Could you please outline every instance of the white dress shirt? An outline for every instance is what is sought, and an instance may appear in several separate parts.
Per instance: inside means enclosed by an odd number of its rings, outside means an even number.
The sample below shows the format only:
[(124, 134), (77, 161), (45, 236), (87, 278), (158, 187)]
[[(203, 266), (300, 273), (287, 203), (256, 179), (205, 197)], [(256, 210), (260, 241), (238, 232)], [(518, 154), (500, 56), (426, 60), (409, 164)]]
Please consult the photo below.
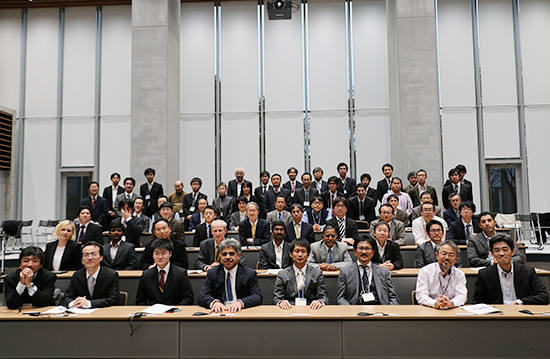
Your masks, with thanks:
[[(425, 219), (421, 216), (412, 221), (412, 229), (413, 235), (415, 242), (415, 244), (419, 245), (424, 243), (430, 240), (427, 232), (426, 231), (426, 224)], [(441, 223), (443, 227), (443, 233), (442, 240), (445, 240), (446, 232), (447, 228), (447, 224), (445, 220), (435, 215), (432, 219)]]
[[(498, 274), (501, 288), (503, 296), (503, 304), (511, 304), (517, 300), (515, 288), (514, 283), (514, 269), (512, 264), (510, 272), (506, 273), (498, 264), (497, 266)], [(517, 302), (521, 305), (522, 303)]]
[(418, 274), (416, 286), (416, 298), (420, 304), (434, 307), (439, 296), (443, 294), (450, 299), (454, 306), (462, 306), (467, 300), (467, 294), (466, 277), (462, 271), (453, 266), (450, 271), (449, 275), (445, 276), (437, 261), (421, 268)]

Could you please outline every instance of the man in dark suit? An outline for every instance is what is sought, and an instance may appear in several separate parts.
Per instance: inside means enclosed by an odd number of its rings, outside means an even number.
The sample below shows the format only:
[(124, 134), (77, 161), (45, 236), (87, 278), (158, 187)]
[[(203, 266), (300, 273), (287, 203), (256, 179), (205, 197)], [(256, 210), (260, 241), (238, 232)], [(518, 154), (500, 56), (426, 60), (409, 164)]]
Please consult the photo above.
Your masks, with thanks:
[(449, 226), (449, 230), (446, 236), (446, 240), (452, 240), (456, 243), (460, 245), (467, 244), (467, 240), (475, 233), (480, 233), (481, 229), (479, 225), (479, 220), (473, 217), (476, 209), (475, 205), (469, 201), (464, 201), (459, 205), (459, 210), (462, 217), (458, 219)]
[(372, 179), (370, 174), (369, 173), (365, 173), (361, 175), (360, 180), (361, 178), (361, 183), (365, 185), (366, 191), (366, 196), (374, 200), (376, 206), (378, 202), (378, 194), (376, 190), (372, 188), (370, 188), (370, 184)]
[(120, 201), (120, 211), (123, 216), (113, 220), (121, 223), (125, 228), (125, 233), (126, 241), (133, 244), (137, 247), (141, 247), (140, 238), (142, 233), (148, 230), (146, 221), (133, 215), (133, 201), (125, 198)]
[(287, 174), (290, 180), (283, 184), (283, 188), (284, 188), (288, 189), (291, 193), (290, 195), (292, 199), (294, 198), (296, 189), (304, 187), (303, 186), (303, 184), (296, 179), (296, 178), (298, 174), (298, 170), (294, 167), (290, 167), (287, 171)]
[(112, 306), (117, 304), (119, 299), (119, 277), (117, 272), (107, 267), (100, 267), (100, 263), (103, 259), (103, 248), (99, 243), (91, 241), (83, 245), (82, 252), (82, 261), (84, 268), (77, 271), (73, 274), (63, 300), (63, 305), (68, 308), (96, 308)]
[(171, 264), (170, 261), (174, 248), (172, 242), (168, 239), (157, 239), (152, 242), (151, 247), (155, 264), (155, 267), (149, 269), (144, 271), (139, 281), (136, 297), (136, 305), (151, 305), (159, 303), (167, 305), (192, 305), (194, 301), (194, 296), (191, 284), (187, 275), (187, 270)]
[(107, 201), (108, 209), (108, 216), (103, 224), (104, 228), (108, 228), (110, 223), (116, 216), (114, 205), (117, 195), (124, 193), (124, 188), (118, 185), (121, 179), (120, 174), (114, 172), (111, 176), (112, 185), (104, 188), (103, 194), (103, 198)]
[(204, 210), (203, 215), (205, 221), (196, 227), (195, 232), (193, 239), (193, 247), (199, 247), (201, 242), (209, 238), (212, 238), (212, 226), (213, 222), (216, 218), (217, 214), (213, 206), (207, 206)]
[(547, 290), (532, 267), (525, 265), (513, 262), (512, 257), (515, 252), (514, 242), (509, 235), (495, 235), (489, 242), (491, 253), (497, 263), (480, 271), (475, 286), (475, 291), (473, 301), (474, 303), (497, 304), (523, 304), (530, 305), (534, 304), (543, 305), (549, 304), (549, 298)]
[[(212, 234), (213, 238), (206, 239), (200, 243), (200, 249), (196, 260), (194, 264), (195, 269), (200, 270), (207, 271), (217, 266), (221, 263), (221, 252), (219, 246), (224, 239), (227, 232), (227, 225), (225, 221), (219, 219), (212, 222)], [(245, 264), (245, 259), (242, 255), (239, 261), (243, 264)]]
[(91, 212), (91, 208), (86, 206), (81, 206), (78, 210), (77, 214), (80, 224), (76, 226), (76, 241), (82, 244), (86, 243), (90, 241), (95, 241), (99, 243), (103, 243), (102, 227), (98, 225), (91, 222), (92, 217)]
[(267, 212), (267, 208), (265, 204), (268, 190), (272, 189), (272, 186), (269, 184), (270, 174), (268, 171), (261, 171), (260, 174), (261, 185), (254, 189), (254, 195), (259, 201), (258, 205), (260, 206), (260, 213), (259, 217), (265, 220)]
[(220, 182), (217, 187), (218, 197), (213, 200), (212, 205), (216, 210), (219, 215), (219, 218), (229, 223), (230, 217), (232, 213), (238, 210), (235, 199), (233, 196), (227, 194), (227, 186), (225, 182)]
[(92, 209), (92, 220), (99, 225), (102, 226), (107, 218), (109, 218), (108, 214), (109, 210), (109, 205), (106, 199), (98, 195), (99, 189), (99, 183), (93, 181), (88, 184), (88, 189), (90, 196), (86, 197), (81, 201), (81, 205), (89, 207)]
[(291, 309), (292, 305), (301, 306), (309, 305), (309, 309), (316, 310), (329, 303), (329, 299), (326, 290), (326, 285), (322, 271), (317, 267), (307, 262), (310, 251), (310, 243), (302, 237), (293, 241), (290, 245), (290, 255), (294, 264), (279, 272), (274, 287), (274, 304), (285, 310)]
[(135, 186), (136, 180), (132, 177), (128, 177), (124, 179), (124, 192), (116, 197), (113, 207), (117, 216), (119, 217), (122, 216), (120, 209), (121, 206), (120, 203), (123, 199), (125, 199), (133, 201), (140, 196), (133, 192)]
[(382, 220), (371, 228), (371, 232), (376, 241), (376, 245), (374, 248), (375, 253), (372, 258), (372, 262), (378, 264), (382, 267), (384, 267), (391, 271), (395, 270), (399, 270), (403, 268), (403, 258), (400, 252), (399, 245), (391, 240), (387, 240), (390, 238), (390, 225)]
[(147, 183), (142, 184), (140, 188), (140, 196), (144, 199), (144, 203), (145, 213), (149, 218), (158, 211), (157, 203), (158, 197), (164, 194), (162, 185), (154, 181), (154, 178), (156, 173), (153, 168), (148, 168), (143, 172), (147, 180)]
[(432, 195), (431, 193), (426, 191), (421, 194), (420, 201), (420, 205), (413, 207), (410, 217), (411, 221), (411, 225), (412, 224), (414, 220), (422, 216), (422, 204), (426, 202), (429, 202), (434, 204), (435, 212), (434, 211), (435, 216), (442, 218), (444, 218), (443, 216), (443, 212), (442, 208), (436, 206), (434, 202), (433, 201)]
[[(464, 178), (466, 173), (467, 173), (467, 170), (465, 166), (461, 164), (459, 164), (454, 168), (459, 172), (460, 176), (460, 182), (466, 184), (470, 185), (473, 188), (472, 182)], [(452, 183), (451, 182), (450, 179), (447, 179), (444, 185), (445, 186), (446, 186)]]
[(133, 244), (126, 241), (121, 240), (124, 233), (124, 227), (121, 222), (113, 221), (110, 226), (109, 232), (110, 242), (103, 245), (103, 250), (104, 256), (101, 265), (116, 270), (134, 270), (138, 269), (138, 257)]
[(315, 237), (315, 233), (311, 224), (302, 221), (303, 215), (303, 209), (300, 204), (294, 203), (290, 208), (292, 218), (291, 222), (286, 224), (286, 241), (291, 242), (295, 239), (299, 238), (303, 238), (309, 241), (310, 243), (314, 243), (316, 241)]
[(459, 194), (454, 193), (449, 196), (448, 200), (450, 204), (450, 207), (443, 213), (443, 217), (448, 224), (449, 225), (450, 225), (455, 221), (460, 218), (459, 206), (462, 201), (462, 200)]
[(355, 220), (365, 221), (369, 223), (376, 219), (375, 211), (376, 201), (366, 195), (367, 189), (363, 183), (359, 183), (356, 187), (356, 196), (352, 196), (349, 200), (350, 206), (349, 217)]
[(246, 207), (247, 219), (239, 223), (239, 237), (242, 246), (260, 246), (263, 244), (268, 242), (270, 238), (270, 223), (258, 217), (259, 211), (259, 206), (253, 202), (249, 202)]
[(229, 195), (236, 198), (242, 195), (242, 184), (244, 180), (244, 177), (245, 173), (243, 167), (239, 167), (235, 169), (235, 179), (233, 179), (229, 181), (228, 192)]
[(293, 202), (301, 205), (306, 210), (311, 208), (311, 202), (318, 193), (315, 188), (311, 187), (311, 175), (306, 171), (302, 176), (302, 186), (296, 189), (295, 194), (293, 198)]
[(418, 206), (422, 203), (421, 199), (421, 195), (425, 192), (427, 192), (431, 194), (432, 201), (437, 207), (438, 203), (437, 193), (435, 188), (431, 186), (426, 184), (427, 174), (425, 170), (422, 169), (418, 171), (417, 170), (416, 175), (418, 182), (414, 187), (407, 191), (413, 203), (413, 206)]
[[(443, 235), (445, 231), (442, 223), (436, 220), (431, 220), (426, 225), (426, 231), (430, 240), (422, 244), (418, 245), (415, 254), (415, 268), (421, 268), (429, 264), (433, 263), (437, 261), (435, 254), (435, 249), (437, 245), (442, 241)], [(462, 267), (461, 257), (459, 255), (455, 266), (459, 268)]]
[(208, 201), (204, 198), (199, 198), (197, 201), (197, 211), (193, 214), (192, 214), (187, 227), (189, 231), (195, 231), (198, 225), (199, 225), (204, 222), (204, 210), (208, 205)]
[[(173, 240), (178, 240), (185, 243), (185, 232), (183, 226), (183, 222), (180, 220), (175, 218), (172, 204), (169, 202), (165, 202), (160, 205), (159, 213), (160, 215), (159, 219), (162, 218), (166, 219), (169, 223), (171, 230), (170, 238)], [(157, 238), (154, 231), (152, 231), (152, 240)]]
[(292, 261), (289, 255), (289, 244), (286, 240), (285, 242), (286, 230), (285, 224), (281, 221), (274, 222), (271, 230), (272, 240), (262, 245), (260, 249), (259, 256), (258, 269), (282, 269), (292, 265)]
[(356, 179), (349, 177), (347, 177), (348, 167), (346, 163), (342, 162), (337, 165), (337, 170), (340, 177), (339, 180), (339, 184), (338, 191), (342, 192), (345, 198), (348, 198), (356, 194)]
[(207, 202), (207, 196), (199, 191), (202, 186), (202, 181), (199, 177), (195, 177), (191, 180), (190, 184), (192, 188), (192, 192), (185, 195), (183, 199), (183, 212), (185, 223), (185, 229), (189, 228), (189, 221), (191, 220), (191, 216), (198, 211), (198, 200), (203, 197)]
[[(188, 257), (185, 242), (177, 239), (171, 226), (173, 224), (178, 222), (170, 222), (165, 218), (159, 218), (153, 225), (152, 240), (159, 238), (162, 239), (170, 239), (174, 247), (171, 259), (171, 263), (184, 269), (188, 269)], [(142, 269), (148, 269), (154, 267), (153, 250), (151, 247), (151, 241), (146, 246), (138, 266)]]
[(338, 190), (339, 182), (339, 178), (335, 176), (331, 176), (328, 180), (328, 187), (329, 189), (321, 194), (323, 198), (324, 202), (324, 207), (329, 211), (333, 209), (335, 199), (338, 197), (344, 197), (344, 193)]
[(339, 197), (333, 201), (334, 208), (333, 209), (334, 215), (331, 219), (326, 222), (327, 226), (332, 226), (337, 230), (338, 240), (345, 242), (349, 245), (353, 245), (354, 241), (358, 238), (358, 230), (356, 222), (350, 218), (346, 215), (348, 211), (349, 207), (349, 203), (347, 199)]
[(459, 171), (453, 168), (448, 172), (449, 178), (451, 183), (444, 186), (442, 193), (442, 198), (445, 209), (449, 209), (450, 205), (448, 200), (450, 195), (455, 193), (459, 194), (463, 201), (473, 201), (472, 187), (469, 184), (460, 182), (460, 176)]
[(277, 197), (282, 196), (285, 198), (287, 206), (289, 206), (292, 202), (291, 194), (290, 190), (286, 189), (281, 186), (281, 177), (278, 173), (274, 173), (271, 178), (272, 186), (267, 192), (264, 204), (268, 213), (276, 209), (275, 206), (275, 202)]
[(45, 255), (41, 248), (31, 246), (23, 249), (19, 256), (20, 265), (18, 270), (7, 275), (4, 280), (5, 284), (5, 304), (10, 309), (16, 309), (26, 304), (31, 304), (35, 307), (41, 307), (50, 306), (55, 304), (53, 297), (56, 275), (46, 269), (42, 268), (45, 259)]
[(313, 169), (314, 182), (313, 180), (312, 185), (312, 187), (317, 190), (317, 194), (320, 195), (324, 192), (328, 190), (328, 183), (322, 179), (324, 173), (321, 167), (317, 167)]
[(220, 245), (222, 265), (217, 266), (207, 272), (207, 276), (198, 298), (198, 304), (203, 307), (217, 313), (226, 311), (231, 312), (240, 312), (242, 309), (260, 305), (263, 298), (258, 282), (255, 270), (238, 263), (242, 253), (240, 244), (237, 240), (230, 238), (223, 241)]
[(354, 243), (353, 247), (358, 261), (341, 269), (338, 277), (337, 294), (337, 301), (338, 305), (399, 305), (399, 300), (394, 287), (389, 270), (371, 262), (376, 244), (373, 238), (367, 235), (361, 235)]
[(390, 190), (391, 190), (391, 185), (393, 178), (392, 179), (393, 173), (393, 166), (389, 163), (387, 163), (382, 166), (382, 171), (385, 177), (385, 178), (377, 182), (377, 190), (378, 200), (381, 201), (384, 195)]

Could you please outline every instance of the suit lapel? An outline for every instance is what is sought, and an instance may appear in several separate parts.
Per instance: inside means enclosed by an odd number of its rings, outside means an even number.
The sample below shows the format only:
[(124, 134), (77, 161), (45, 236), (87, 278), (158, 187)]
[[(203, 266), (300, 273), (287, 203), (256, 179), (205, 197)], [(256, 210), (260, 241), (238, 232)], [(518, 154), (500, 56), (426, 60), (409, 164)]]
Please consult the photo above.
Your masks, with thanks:
[(307, 289), (309, 286), (312, 276), (311, 270), (309, 266), (306, 263), (305, 270), (305, 279), (304, 288), (303, 293), (304, 291), (304, 298), (307, 291)]
[(292, 267), (287, 267), (288, 272), (289, 270), (290, 286), (291, 292), (296, 298), (298, 295), (298, 291), (296, 278), (294, 270), (295, 269), (291, 266)]

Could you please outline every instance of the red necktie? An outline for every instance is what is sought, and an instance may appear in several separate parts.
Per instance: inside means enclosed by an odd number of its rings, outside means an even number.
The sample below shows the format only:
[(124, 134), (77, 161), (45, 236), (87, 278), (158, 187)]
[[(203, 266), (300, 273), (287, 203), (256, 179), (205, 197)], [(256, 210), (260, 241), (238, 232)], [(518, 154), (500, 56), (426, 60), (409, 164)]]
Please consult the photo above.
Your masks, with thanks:
[(92, 204), (94, 208), (96, 204), (96, 199), (94, 198), (92, 198)]
[(160, 273), (160, 277), (159, 286), (161, 290), (161, 292), (163, 292), (165, 284), (165, 271), (166, 270), (162, 269), (158, 272)]

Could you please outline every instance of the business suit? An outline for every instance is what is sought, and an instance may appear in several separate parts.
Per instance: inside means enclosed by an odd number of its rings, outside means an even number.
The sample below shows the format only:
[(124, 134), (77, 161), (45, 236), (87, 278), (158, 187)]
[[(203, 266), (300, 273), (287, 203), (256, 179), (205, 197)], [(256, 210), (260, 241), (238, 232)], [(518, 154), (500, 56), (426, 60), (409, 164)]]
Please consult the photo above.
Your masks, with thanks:
[(212, 238), (212, 235), (211, 224), (209, 229), (207, 229), (208, 224), (205, 222), (197, 226), (195, 232), (193, 239), (193, 247), (199, 247), (202, 241), (203, 241), (209, 238)]
[(91, 294), (88, 289), (88, 285), (86, 275), (86, 269), (82, 268), (74, 273), (70, 281), (70, 283), (63, 300), (63, 305), (68, 307), (69, 303), (79, 297), (86, 297), (91, 303), (92, 308), (99, 308), (117, 305), (119, 298), (119, 276), (117, 272), (107, 267), (100, 267), (93, 293)]
[(168, 273), (165, 279), (164, 289), (161, 291), (159, 283), (159, 271), (157, 267), (152, 268), (144, 271), (139, 281), (135, 304), (138, 305), (151, 305), (159, 303), (167, 305), (192, 305), (194, 301), (194, 297), (193, 290), (185, 269), (175, 266), (170, 265)]
[(310, 208), (311, 208), (311, 203), (315, 195), (316, 196), (317, 195), (317, 191), (311, 186), (307, 189), (308, 198), (307, 205), (303, 202), (306, 202), (306, 190), (303, 186), (301, 187), (296, 189), (295, 194), (293, 198), (293, 203), (296, 203), (302, 205), (304, 209), (304, 211)]
[(262, 184), (254, 189), (254, 196), (257, 198), (259, 203), (257, 203), (260, 208), (260, 213), (259, 217), (265, 220), (267, 212), (266, 201), (267, 192), (268, 190), (274, 188), (270, 185), (266, 185), (265, 191), (266, 193), (265, 195), (263, 194), (264, 190), (264, 185)]
[[(114, 202), (116, 198), (116, 195), (113, 199), (112, 193), (112, 189), (113, 189), (112, 185), (104, 188), (103, 195), (102, 197), (107, 201), (108, 209), (110, 211), (115, 211), (113, 205), (114, 207)], [(124, 187), (120, 186), (117, 186), (117, 196), (124, 193), (125, 192)]]
[[(281, 186), (284, 188), (288, 189), (291, 193), (292, 195), (292, 184), (290, 180), (286, 182)], [(294, 192), (299, 188), (303, 188), (303, 184), (297, 180), (295, 180), (295, 188)]]
[[(412, 209), (411, 218), (411, 222), (418, 218), (422, 216), (421, 213), (421, 205), (417, 206)], [(438, 207), (435, 207), (435, 216), (442, 218), (444, 218), (442, 208)]]
[(331, 213), (327, 210), (323, 208), (319, 213), (317, 217), (312, 209), (305, 211), (304, 215), (302, 220), (312, 225), (319, 224), (323, 230), (325, 226), (328, 219), (332, 218), (332, 217)]
[(350, 198), (350, 197), (355, 195), (356, 193), (356, 181), (354, 178), (348, 177), (345, 179), (345, 183), (343, 183), (341, 178), (339, 178), (339, 185), (337, 191), (341, 192), (343, 193), (345, 198)]
[[(332, 248), (332, 263), (330, 263), (340, 269), (347, 266), (352, 264), (353, 262), (348, 250), (348, 244), (340, 242), (336, 242)], [(311, 244), (311, 250), (310, 254), (308, 258), (308, 263), (313, 263), (317, 265), (321, 263), (327, 263), (328, 253), (327, 248), (324, 241), (319, 241)]]
[[(214, 238), (210, 238), (205, 240), (200, 243), (200, 249), (197, 258), (194, 264), (194, 268), (198, 270), (205, 270), (205, 267), (210, 266), (215, 260), (215, 242)], [(245, 258), (243, 254), (238, 262), (245, 264)]]
[[(122, 199), (127, 198), (127, 193), (123, 192), (122, 194), (117, 195), (113, 206), (115, 213), (117, 217), (121, 217), (123, 215), (122, 214), (119, 209), (120, 209), (120, 205), (119, 204)], [(136, 193), (132, 192), (130, 196), (130, 199), (132, 202), (136, 200), (135, 199), (139, 197)]]
[[(137, 247), (141, 247), (140, 238), (142, 233), (146, 232), (149, 228), (146, 228), (146, 222), (144, 219), (133, 216), (127, 221), (125, 221), (125, 232), (124, 230), (126, 241), (133, 244)], [(124, 226), (123, 218), (119, 217), (112, 221), (122, 222)]]
[[(398, 244), (398, 245), (403, 246), (407, 244), (407, 241), (404, 223), (396, 219), (392, 219), (389, 224), (390, 228), (390, 236), (391, 240)], [(371, 223), (371, 229), (374, 229), (375, 225), (381, 221), (379, 218)]]
[[(171, 239), (174, 247), (170, 261), (172, 265), (178, 266), (182, 268), (187, 269), (189, 264), (188, 261), (188, 254), (187, 254), (185, 242), (178, 240)], [(152, 241), (146, 245), (142, 256), (139, 262), (139, 268), (144, 269), (148, 269), (149, 266), (154, 264), (153, 254), (153, 250), (151, 247)]]
[(81, 205), (90, 207), (92, 210), (91, 214), (92, 216), (92, 221), (93, 221), (103, 226), (103, 224), (108, 216), (109, 206), (106, 199), (96, 195), (96, 202), (94, 207), (93, 202), (91, 195), (81, 200)]
[[(473, 201), (472, 187), (465, 183), (460, 185), (460, 190), (459, 194), (463, 202), (464, 201)], [(443, 188), (442, 195), (442, 201), (445, 209), (451, 208), (450, 207), (449, 199), (449, 195), (450, 195), (455, 193), (455, 191), (452, 184), (448, 185), (447, 185)]]
[[(421, 268), (429, 264), (433, 263), (437, 261), (435, 254), (435, 249), (433, 245), (433, 242), (429, 241), (419, 245), (418, 246), (415, 253), (415, 268)], [(458, 255), (458, 259), (455, 265), (458, 268), (462, 268), (462, 264), (461, 257)]]
[[(391, 190), (391, 186), (388, 185), (387, 180), (386, 178), (383, 179), (377, 182), (377, 189), (376, 189), (378, 197), (378, 200), (381, 201), (384, 195), (390, 190)], [(389, 179), (391, 185), (391, 181), (393, 180), (393, 177)]]
[(99, 243), (99, 244), (103, 244), (104, 240), (102, 229), (100, 226), (90, 222), (88, 222), (81, 242), (80, 239), (81, 225), (76, 225), (76, 237), (75, 241), (79, 243), (83, 244), (87, 243), (91, 241), (95, 241)]
[(278, 193), (275, 193), (275, 189), (274, 188), (270, 188), (267, 192), (264, 203), (267, 213), (271, 211), (275, 210), (275, 202), (277, 197), (282, 196), (285, 198), (286, 202), (286, 208), (289, 208), (292, 203), (291, 192), (287, 189), (283, 187), (279, 187)]
[(293, 265), (293, 261), (289, 254), (290, 250), (290, 246), (288, 242), (283, 240), (282, 244), (283, 248), (281, 259), (282, 259), (281, 264), (282, 267), (279, 267), (276, 262), (275, 245), (272, 239), (269, 242), (262, 245), (260, 249), (259, 256), (258, 269), (279, 269), (286, 268)]
[(201, 213), (199, 212), (197, 212), (192, 215), (190, 220), (189, 221), (189, 226), (188, 224), (189, 231), (195, 231), (197, 226), (200, 224), (201, 224)]
[[(366, 196), (367, 196), (372, 199), (373, 199), (375, 203), (375, 208), (378, 203), (379, 197), (377, 190), (374, 189), (370, 187), (368, 187), (366, 192)], [(381, 199), (381, 196), (380, 197)]]
[[(331, 198), (332, 194), (329, 189), (321, 194), (321, 196), (323, 199), (324, 204), (323, 208), (324, 208), (328, 210), (332, 210), (332, 202)], [(344, 194), (341, 192), (337, 190), (336, 192), (336, 196), (339, 197), (344, 197)]]
[[(152, 184), (151, 190), (149, 191), (148, 183), (145, 183), (140, 186), (140, 195), (144, 201), (144, 213), (149, 217), (150, 217), (159, 210), (158, 205), (158, 198), (164, 194), (162, 185), (154, 181)], [(149, 199), (146, 197), (149, 196)]]
[[(413, 206), (419, 206), (421, 203), (420, 199), (421, 195), (418, 185), (416, 185), (407, 192), (411, 198), (412, 202), (413, 202)], [(437, 206), (438, 204), (438, 199), (437, 192), (435, 188), (429, 185), (426, 185), (426, 192), (430, 192), (434, 205)]]
[[(516, 297), (524, 302), (523, 304), (547, 305), (549, 302), (548, 292), (532, 267), (517, 263), (512, 262), (514, 275), (514, 286)], [(500, 283), (498, 270), (497, 268), (498, 264), (494, 264), (484, 269), (480, 270), (476, 282), (473, 303), (498, 304), (503, 304), (503, 295)]]
[[(239, 263), (235, 277), (235, 290), (237, 298), (233, 300), (241, 300), (243, 304), (243, 308), (247, 308), (255, 306), (261, 305), (263, 297), (257, 279), (256, 271)], [(210, 309), (212, 301), (218, 300), (223, 303), (226, 301), (226, 286), (226, 277), (223, 264), (207, 271), (207, 276), (200, 293), (198, 297), (198, 304), (205, 308)]]
[[(466, 236), (464, 225), (462, 219), (458, 219), (450, 225), (446, 237), (447, 240), (451, 240), (455, 241), (458, 245), (466, 244), (468, 239)], [(479, 233), (482, 231), (479, 225), (479, 220), (474, 217), (471, 222), (472, 228), (471, 227), (472, 235), (475, 233)]]
[[(82, 260), (81, 245), (73, 241), (69, 240), (66, 245), (63, 254), (61, 261), (59, 271), (68, 271), (77, 270), (82, 268)], [(44, 269), (53, 270), (53, 258), (59, 242), (57, 239), (56, 241), (52, 242), (46, 244), (45, 256), (45, 260), (43, 265)]]
[[(358, 230), (356, 222), (352, 219), (346, 216), (345, 219), (345, 226), (346, 238), (351, 238), (355, 240), (359, 239), (358, 238)], [(326, 224), (335, 228), (337, 234), (338, 240), (342, 241), (341, 240), (337, 217), (333, 217), (329, 220), (328, 220)]]
[(11, 273), (4, 278), (5, 304), (9, 309), (16, 309), (27, 303), (32, 303), (32, 306), (37, 307), (43, 307), (56, 305), (53, 297), (56, 279), (56, 275), (44, 268), (40, 268), (36, 273), (32, 281), (32, 283), (36, 286), (37, 290), (32, 296), (29, 295), (27, 287), (20, 296), (16, 289), (20, 280), (21, 269), (17, 269), (16, 271)]
[(360, 200), (358, 196), (354, 196), (349, 199), (350, 206), (348, 214), (350, 218), (356, 220), (360, 220), (360, 215), (364, 216), (363, 220), (369, 223), (376, 219), (375, 209), (376, 203), (375, 201), (367, 196), (364, 197), (363, 202), (363, 212), (360, 211), (360, 203), (359, 205)]
[[(236, 198), (243, 194), (241, 193), (237, 193), (238, 186), (237, 185), (237, 180), (235, 179), (233, 179), (229, 181), (228, 186), (228, 190), (227, 194)], [(243, 182), (245, 181), (243, 178)], [(241, 186), (241, 190), (242, 192), (242, 188)], [(242, 181), (241, 184), (242, 186)]]
[[(354, 263), (341, 269), (338, 277), (337, 294), (337, 301), (338, 305), (356, 305), (361, 304), (359, 298), (362, 286), (361, 285), (362, 278), (359, 277), (359, 268), (357, 262)], [(380, 305), (399, 305), (399, 300), (394, 287), (389, 270), (374, 263), (371, 265), (372, 275), (372, 281), (374, 284)]]
[(220, 197), (214, 199), (212, 204), (218, 213), (219, 218), (225, 221), (228, 223), (230, 219), (230, 215), (237, 210), (238, 211), (237, 204), (236, 206), (235, 198), (229, 195), (225, 195), (222, 201)]
[[(185, 243), (185, 232), (183, 226), (183, 222), (180, 220), (173, 218), (169, 221), (169, 222), (171, 233), (170, 238), (174, 241), (179, 241), (183, 243)], [(153, 230), (151, 237), (152, 237), (151, 241), (155, 240), (157, 238)]]
[[(240, 213), (239, 211), (235, 212), (230, 215), (229, 225), (228, 226), (230, 231), (235, 231), (240, 222), (241, 222)], [(245, 215), (245, 220), (247, 217), (245, 213)]]
[[(153, 222), (152, 222), (150, 217), (146, 216), (143, 212), (139, 214), (136, 214), (135, 210), (132, 217), (139, 218), (144, 221), (143, 226), (145, 229), (144, 233), (145, 232), (150, 232), (151, 230), (151, 226)], [(160, 216), (157, 212), (158, 216), (154, 218), (158, 219)], [(176, 214), (178, 213), (173, 213)]]
[(449, 207), (443, 214), (443, 218), (444, 218), (448, 225), (450, 225), (455, 221), (460, 218), (460, 214), (457, 215), (453, 207)]
[[(322, 271), (317, 267), (306, 264), (302, 270), (305, 275), (305, 280), (303, 290), (303, 296), (306, 300), (307, 305), (310, 305), (313, 301), (317, 300), (325, 304), (329, 304), (329, 299), (327, 294), (325, 280)], [(294, 266), (290, 266), (278, 273), (274, 287), (273, 298), (274, 305), (278, 305), (281, 301), (288, 300), (291, 305), (295, 305), (295, 300), (299, 295), (296, 276), (295, 275)]]
[[(276, 209), (267, 213), (266, 219), (269, 223), (271, 227), (273, 223), (274, 222), (279, 220), (279, 213)], [(281, 221), (286, 224), (292, 222), (292, 217), (289, 211), (284, 210), (280, 213), (281, 215)]]
[[(300, 238), (307, 239), (309, 243), (314, 243), (316, 240), (315, 236), (315, 232), (312, 225), (306, 222), (301, 221)], [(289, 243), (296, 239), (295, 223), (293, 220), (285, 225), (286, 229), (286, 239)]]
[[(488, 241), (482, 232), (471, 236), (467, 244), (467, 256), (470, 267), (477, 267), (488, 266), (492, 265), (491, 260), (487, 259), (490, 251)], [(515, 244), (514, 245), (515, 253), (512, 257), (512, 261), (516, 263), (522, 264), (524, 263), (524, 259), (517, 248)]]
[(110, 242), (103, 245), (103, 253), (104, 251), (103, 259), (101, 263), (102, 266), (105, 266), (114, 270), (138, 270), (138, 259), (137, 254), (135, 250), (135, 246), (131, 243), (124, 241), (119, 241), (118, 248), (114, 260), (111, 256), (111, 252), (110, 250), (111, 244)]
[(400, 252), (399, 244), (390, 240), (386, 240), (385, 244), (384, 255), (382, 259), (378, 250), (378, 244), (374, 249), (374, 254), (372, 258), (373, 263), (381, 264), (389, 260), (394, 266), (393, 270), (399, 270), (403, 268), (403, 258)]
[(243, 221), (239, 223), (239, 236), (242, 246), (260, 246), (263, 244), (268, 242), (271, 238), (270, 225), (267, 221), (260, 218), (257, 220), (255, 237), (253, 243), (249, 243), (247, 240), (248, 238), (252, 238), (252, 224), (248, 218)]
[[(193, 192), (190, 193), (186, 194), (183, 198), (183, 218), (187, 218), (187, 216), (198, 212), (198, 200), (202, 198), (206, 199), (207, 201), (207, 196), (199, 191), (196, 195), (196, 199), (194, 201), (193, 198)], [(193, 210), (190, 209), (194, 206)]]
[(324, 192), (329, 190), (328, 185), (328, 184), (325, 180), (321, 180), (321, 182), (320, 186), (316, 180), (312, 180), (311, 185), (317, 192), (318, 195), (320, 195)]

